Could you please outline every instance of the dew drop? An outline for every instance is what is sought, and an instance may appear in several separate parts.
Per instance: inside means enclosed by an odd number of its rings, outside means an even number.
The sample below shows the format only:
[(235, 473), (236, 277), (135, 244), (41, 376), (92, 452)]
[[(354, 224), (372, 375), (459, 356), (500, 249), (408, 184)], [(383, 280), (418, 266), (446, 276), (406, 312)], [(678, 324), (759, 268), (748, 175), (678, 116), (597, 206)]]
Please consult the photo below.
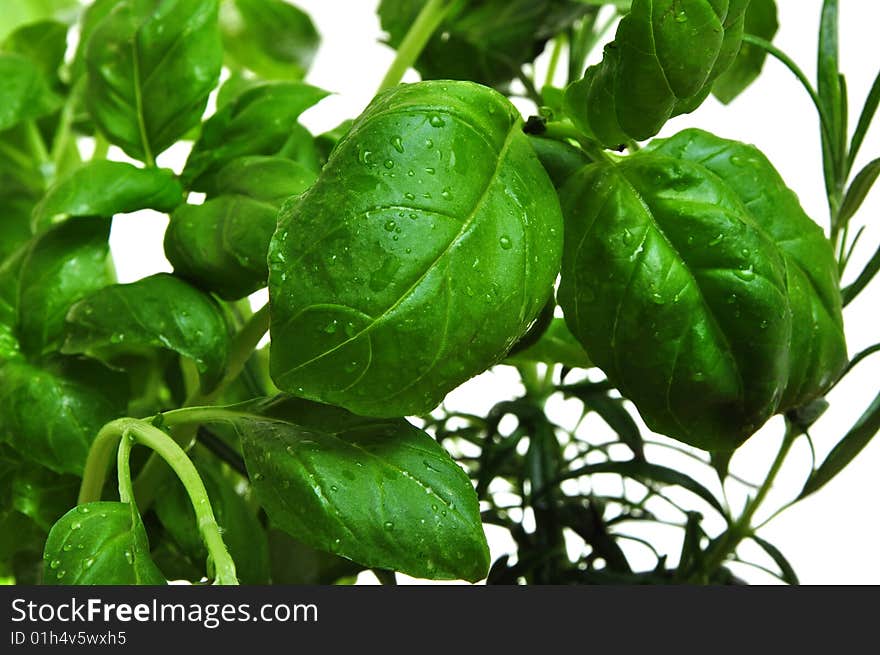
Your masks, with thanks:
[(415, 199), (415, 195), (409, 192), (405, 192), (407, 193), (404, 193), (404, 197), (409, 200), (413, 200)]
[(394, 167), (394, 163), (392, 159), (388, 159), (384, 161), (384, 167), (387, 169), (391, 169)]
[(702, 382), (705, 378), (705, 374), (702, 372), (695, 372), (692, 377), (693, 380), (697, 382)]
[(426, 173), (430, 175), (434, 175), (436, 172), (435, 168), (431, 167), (427, 167), (424, 169)]
[(396, 222), (394, 220), (390, 219), (386, 221), (384, 225), (384, 229), (389, 232), (393, 232), (397, 226)]
[(339, 490), (337, 485), (331, 485), (330, 488), (331, 492), (338, 492), (338, 490)]
[(391, 140), (392, 146), (400, 153), (404, 153), (404, 147), (402, 138), (399, 136), (394, 136)]
[(622, 236), (622, 239), (625, 244), (630, 244), (634, 241), (633, 240), (634, 237), (632, 233), (629, 229), (625, 229)]
[(72, 550), (73, 549), (73, 545), (68, 543), (69, 544), (65, 544), (62, 549), (64, 552), (68, 552)]
[(713, 247), (720, 244), (723, 240), (724, 239), (724, 235), (723, 234), (719, 234), (713, 239), (709, 241), (708, 245)]
[(445, 126), (445, 120), (440, 116), (435, 114), (430, 116), (429, 120), (429, 124), (433, 127), (438, 128)]
[(61, 564), (60, 560), (56, 559), (55, 559), (50, 562), (50, 568), (54, 570), (59, 568)]
[(392, 530), (394, 526), (393, 522), (389, 521), (386, 521), (384, 524), (384, 528), (387, 530)]
[(79, 509), (82, 514), (87, 514), (90, 512), (90, 508), (89, 508), (86, 506), (81, 506)]
[(430, 470), (430, 471), (439, 473), (441, 471), (435, 467), (427, 460), (423, 460), (423, 463), (426, 469)]
[(369, 165), (371, 156), (372, 156), (372, 152), (368, 150), (358, 150), (358, 159), (361, 164), (365, 165)]
[(126, 560), (129, 564), (133, 563), (133, 556), (130, 550), (126, 550), (125, 552), (124, 550), (124, 556)]
[(675, 21), (679, 23), (684, 23), (688, 21), (688, 17), (686, 13), (684, 11), (680, 11), (675, 17)]
[(446, 200), (450, 200), (452, 199), (452, 195), (449, 189), (448, 188), (444, 188), (441, 193), (441, 197)]
[(740, 167), (746, 166), (748, 162), (745, 158), (735, 155), (730, 158), (730, 163), (735, 166)]
[(57, 573), (57, 578), (59, 579), (63, 578), (66, 574), (66, 570), (62, 570)]
[(89, 568), (93, 565), (95, 561), (94, 558), (89, 557), (91, 558), (86, 558), (83, 562), (83, 568)]
[(434, 143), (432, 139), (427, 139), (426, 138), (425, 143), (426, 148), (430, 149), (434, 147)]
[(323, 331), (328, 334), (333, 334), (337, 331), (338, 327), (338, 322), (335, 318), (323, 328)]
[(739, 278), (744, 281), (751, 281), (755, 279), (755, 273), (752, 267), (750, 267), (747, 269), (735, 270), (735, 275)]
[(508, 236), (504, 235), (500, 237), (499, 242), (502, 249), (507, 250), (512, 249), (512, 241)]
[(82, 527), (80, 522), (76, 522), (72, 524), (72, 530), (78, 530)]

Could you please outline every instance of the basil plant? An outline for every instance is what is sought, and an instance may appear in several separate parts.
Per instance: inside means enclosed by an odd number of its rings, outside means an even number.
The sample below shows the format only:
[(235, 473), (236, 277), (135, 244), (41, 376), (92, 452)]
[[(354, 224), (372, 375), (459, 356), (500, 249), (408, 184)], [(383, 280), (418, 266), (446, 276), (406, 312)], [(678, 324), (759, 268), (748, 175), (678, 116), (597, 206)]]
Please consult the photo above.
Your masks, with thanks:
[[(880, 103), (878, 80), (853, 131), (847, 126), (848, 95), (838, 63), (838, 2), (823, 3), (816, 84), (771, 42), (778, 28), (775, 0), (381, 0), (376, 11), (395, 58), (371, 103), (334, 129), (313, 135), (300, 118), (332, 92), (304, 82), (321, 39), (308, 14), (284, 0), (8, 0), (0, 26), (0, 578), (23, 584), (264, 584), (349, 583), (365, 570), (392, 584), (396, 574), (497, 584), (742, 583), (739, 545), (750, 539), (767, 557), (762, 569), (790, 584), (798, 578), (781, 551), (759, 535), (754, 516), (790, 450), (824, 414), (827, 393), (878, 345), (850, 357), (842, 312), (880, 271), (880, 253), (853, 277), (846, 268), (861, 233), (858, 211), (880, 172), (878, 160), (857, 171), (855, 161)], [(790, 68), (816, 106), (830, 217), (808, 215), (791, 186), (759, 148), (697, 129), (669, 132), (667, 120), (697, 111), (710, 96), (730, 104), (759, 77), (768, 55)], [(108, 242), (112, 223), (144, 209), (169, 216), (163, 251), (174, 270), (119, 284)], [(748, 484), (730, 470), (735, 451), (768, 422), (785, 427), (779, 453), (742, 507), (732, 507), (718, 489)], [(808, 476), (798, 500), (819, 490), (853, 460), (880, 428), (880, 395)], [(517, 375), (522, 391), (504, 397), (486, 377), (470, 383), (496, 399), (487, 413), (468, 413), (444, 401), (459, 386), (495, 366)], [(672, 450), (718, 477), (714, 487), (655, 459), (658, 449)], [(639, 524), (674, 528), (682, 545), (671, 552), (631, 530)], [(516, 550), (490, 557), (486, 526), (508, 533)], [(172, 146), (189, 154), (182, 168), (163, 167)], [(552, 408), (564, 399), (581, 421), (565, 423)], [(254, 311), (248, 297), (266, 288), (269, 303)], [(411, 67), (423, 81), (399, 83)]]

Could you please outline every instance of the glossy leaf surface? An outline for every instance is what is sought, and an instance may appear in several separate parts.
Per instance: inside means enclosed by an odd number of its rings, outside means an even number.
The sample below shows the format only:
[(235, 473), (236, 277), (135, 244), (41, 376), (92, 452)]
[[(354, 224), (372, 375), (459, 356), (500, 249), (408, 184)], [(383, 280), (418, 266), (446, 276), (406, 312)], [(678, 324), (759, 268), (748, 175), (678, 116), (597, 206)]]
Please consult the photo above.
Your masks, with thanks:
[(733, 450), (778, 409), (789, 374), (789, 347), (792, 329), (784, 256), (769, 235), (762, 229), (740, 197), (729, 185), (701, 164), (653, 153), (640, 153), (616, 165), (601, 163), (586, 168), (571, 178), (562, 193), (566, 219), (566, 243), (559, 300), (571, 330), (624, 396), (632, 400), (651, 429), (709, 450)]
[(170, 170), (153, 168), (138, 168), (128, 163), (99, 160), (85, 164), (52, 186), (34, 210), (32, 221), (37, 232), (55, 223), (61, 222), (72, 216), (87, 216), (110, 217), (120, 213), (127, 213), (149, 208), (162, 212), (170, 212), (183, 201), (183, 190)]
[(571, 84), (566, 91), (565, 111), (579, 128), (611, 149), (632, 140), (647, 139), (657, 134), (669, 118), (695, 110), (710, 92), (715, 79), (732, 64), (741, 46), (744, 16), (749, 0), (634, 0), (630, 12), (620, 21), (614, 42), (606, 46), (602, 62), (589, 68), (582, 79)]
[(59, 101), (49, 87), (46, 77), (36, 65), (21, 55), (13, 54), (0, 54), (0, 130), (5, 130), (21, 122), (41, 117), (57, 108)]
[(64, 585), (164, 585), (165, 579), (150, 557), (147, 535), (136, 507), (133, 503), (109, 502), (91, 502), (72, 509), (53, 526), (46, 543), (45, 554), (44, 583)]
[(336, 147), (315, 184), (282, 212), (270, 250), (270, 296), (272, 304), (272, 376), (278, 387), (304, 397), (340, 405), (364, 415), (399, 416), (429, 411), (454, 387), (500, 360), (527, 328), (547, 300), (558, 269), (562, 229), (555, 192), (521, 129), (521, 119), (506, 99), (485, 87), (463, 82), (424, 82), (395, 88), (378, 96)]
[(222, 49), (218, 25), (216, 0), (170, 0), (159, 3), (148, 0), (122, 0), (94, 27), (86, 51), (88, 78), (87, 100), (91, 115), (109, 139), (134, 158), (150, 162), (200, 121), (209, 94), (217, 82), (222, 63)]
[[(744, 42), (732, 65), (716, 79), (712, 89), (713, 95), (725, 104), (730, 103), (759, 77), (767, 56), (766, 50)], [(779, 26), (777, 15), (777, 8), (775, 0), (751, 0), (745, 14), (744, 25), (744, 33), (754, 35), (769, 41), (775, 36)]]
[(477, 580), (485, 576), (490, 562), (476, 497), (467, 475), (431, 437), (402, 419), (384, 420), (364, 419), (335, 408), (294, 399), (250, 408), (264, 415), (243, 414), (233, 419), (242, 439), (246, 464), (261, 504), (276, 525), (312, 547), (337, 554), (367, 566), (396, 570), (424, 578)]
[(82, 353), (110, 364), (124, 362), (127, 356), (147, 355), (152, 349), (166, 349), (193, 360), (203, 378), (205, 388), (210, 389), (218, 383), (224, 372), (230, 337), (225, 317), (220, 307), (212, 298), (172, 275), (162, 273), (131, 283), (104, 287), (76, 303), (67, 314), (63, 351), (67, 353)]

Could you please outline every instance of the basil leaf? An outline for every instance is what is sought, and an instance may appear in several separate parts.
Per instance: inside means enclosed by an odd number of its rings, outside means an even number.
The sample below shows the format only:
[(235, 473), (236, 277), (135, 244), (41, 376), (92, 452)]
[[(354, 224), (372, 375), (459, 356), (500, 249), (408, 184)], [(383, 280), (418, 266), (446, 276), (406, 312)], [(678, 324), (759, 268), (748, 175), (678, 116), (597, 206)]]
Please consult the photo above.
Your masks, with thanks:
[(31, 247), (22, 264), (18, 291), (17, 330), (22, 347), (28, 353), (38, 354), (57, 349), (61, 342), (65, 315), (72, 304), (88, 294), (113, 282), (114, 278), (108, 244), (109, 222), (78, 219), (63, 223), (45, 233)]
[(130, 284), (120, 284), (102, 288), (73, 305), (67, 315), (63, 353), (83, 353), (109, 364), (125, 361), (126, 357), (148, 354), (153, 348), (163, 348), (193, 360), (203, 379), (203, 386), (207, 391), (217, 385), (224, 373), (230, 337), (223, 311), (213, 299), (172, 275), (161, 273)]
[(193, 281), (197, 286), (216, 293), (225, 299), (241, 298), (267, 285), (268, 270), (266, 259), (269, 243), (276, 226), (277, 208), (270, 204), (239, 195), (223, 195), (199, 205), (181, 205), (172, 215), (164, 240), (165, 253), (178, 275)]
[(780, 569), (781, 575), (780, 579), (790, 585), (799, 585), (800, 583), (796, 573), (794, 569), (779, 549), (771, 543), (755, 535), (751, 535), (751, 539), (763, 550), (767, 553)]
[[(712, 88), (713, 95), (724, 104), (729, 104), (760, 76), (767, 55), (766, 51), (749, 43), (744, 43), (730, 68), (718, 76)], [(775, 0), (751, 0), (744, 17), (744, 32), (771, 41), (778, 31), (777, 7)]]
[(96, 0), (84, 9), (79, 21), (79, 41), (71, 65), (70, 74), (71, 80), (76, 81), (86, 74), (86, 55), (89, 42), (94, 31), (118, 4), (120, 0)]
[(274, 524), (310, 546), (339, 555), (369, 567), (386, 568), (425, 578), (478, 580), (485, 576), (489, 565), (488, 550), (482, 529), (476, 496), (466, 474), (433, 439), (404, 420), (368, 420), (331, 407), (316, 408), (303, 400), (251, 405), (250, 411), (261, 411), (267, 415), (242, 412), (230, 417), (241, 436), (246, 464), (259, 501)]
[(283, 585), (330, 584), (347, 584), (354, 581), (364, 567), (351, 561), (330, 553), (315, 549), (306, 545), (279, 529), (270, 528), (268, 532), (269, 549), (271, 566), (271, 579), (273, 584)]
[(36, 65), (21, 55), (13, 54), (0, 54), (0, 131), (8, 129), (22, 122), (38, 118), (54, 111), (60, 105), (60, 100), (51, 90), (44, 74)]
[(134, 0), (122, 0), (94, 28), (86, 49), (86, 62), (88, 74), (87, 102), (91, 115), (111, 142), (122, 148), (129, 156), (149, 163), (199, 122), (211, 91), (217, 83), (222, 63), (222, 49), (217, 21), (217, 0), (170, 0), (159, 4)]
[(592, 162), (581, 149), (559, 140), (534, 136), (530, 136), (529, 140), (542, 165), (557, 189), (561, 188), (570, 176), (578, 170)]
[(578, 127), (608, 147), (615, 148), (631, 139), (642, 140), (656, 135), (669, 118), (696, 110), (711, 90), (714, 80), (732, 64), (741, 46), (744, 16), (749, 0), (732, 0), (718, 3), (712, 0), (634, 0), (630, 12), (620, 21), (614, 42), (606, 46), (602, 62), (589, 68), (582, 79), (571, 84), (567, 89), (564, 104), (565, 111)]
[(400, 416), (430, 411), (452, 388), (498, 362), (524, 332), (548, 299), (558, 268), (562, 230), (555, 191), (521, 130), (520, 116), (505, 98), (490, 89), (465, 82), (424, 82), (395, 88), (378, 96), (339, 142), (315, 184), (281, 212), (269, 252), (272, 348), (270, 352), (272, 377), (279, 388), (301, 396), (338, 405), (365, 415)]
[(26, 58), (38, 67), (47, 80), (54, 86), (60, 83), (58, 72), (63, 62), (67, 44), (67, 38), (68, 26), (57, 21), (47, 20), (22, 26), (9, 35), (3, 43), (1, 50), (11, 53), (16, 53)]
[(201, 135), (193, 147), (182, 175), (185, 185), (202, 192), (209, 183), (208, 177), (235, 158), (251, 155), (275, 155), (282, 151), (293, 132), (296, 121), (300, 114), (326, 96), (328, 92), (300, 82), (279, 82), (260, 84), (246, 90), (223, 106), (204, 124)]
[(782, 253), (786, 264), (786, 280), (793, 327), (789, 351), (788, 377), (780, 403), (780, 411), (807, 404), (825, 392), (839, 376), (848, 362), (835, 253), (822, 229), (812, 221), (802, 208), (798, 200), (766, 157), (756, 147), (720, 138), (700, 130), (686, 130), (669, 139), (655, 141), (645, 150), (697, 163), (724, 180), (725, 185), (737, 195), (759, 227), (771, 237)]
[(320, 37), (308, 15), (301, 10), (281, 0), (227, 0), (221, 4), (220, 22), (227, 59), (236, 67), (247, 68), (265, 79), (302, 79), (308, 70), (319, 46)]
[(9, 360), (0, 366), (0, 440), (5, 440), (25, 458), (59, 473), (82, 474), (89, 447), (97, 433), (104, 424), (123, 415), (126, 407), (127, 386), (124, 379), (94, 362), (69, 358), (47, 360), (40, 368), (18, 359)]
[(75, 170), (52, 186), (34, 210), (32, 219), (34, 230), (38, 232), (55, 223), (61, 222), (72, 216), (89, 216), (110, 217), (122, 213), (128, 213), (148, 208), (163, 212), (170, 212), (183, 201), (183, 190), (170, 170), (155, 168), (139, 168), (127, 163), (102, 160), (87, 163)]
[(51, 529), (45, 547), (44, 583), (70, 585), (164, 585), (165, 578), (150, 558), (147, 535), (136, 507), (133, 503), (109, 502), (91, 502), (70, 510)]
[(255, 200), (264, 202), (279, 208), (287, 198), (300, 194), (314, 182), (317, 176), (315, 172), (295, 161), (281, 157), (273, 157), (251, 156), (234, 160), (222, 168), (214, 178), (213, 185), (208, 191), (208, 196), (217, 196), (222, 194), (247, 196)]
[(636, 154), (617, 165), (598, 163), (584, 169), (571, 178), (561, 193), (566, 220), (565, 250), (558, 299), (570, 329), (625, 397), (634, 402), (649, 428), (706, 450), (733, 450), (777, 411), (788, 377), (788, 352), (792, 331), (785, 262), (773, 240), (761, 229), (733, 188), (701, 164), (649, 152)]
[[(226, 476), (213, 460), (206, 457), (195, 457), (194, 462), (208, 493), (212, 509), (223, 532), (223, 540), (235, 562), (237, 575), (242, 584), (267, 584), (269, 580), (269, 553), (266, 532), (244, 498), (237, 492), (233, 481)], [(155, 508), (160, 521), (184, 553), (194, 562), (205, 562), (207, 555), (196, 521), (191, 502), (182, 485), (176, 484), (165, 488), (157, 498)]]

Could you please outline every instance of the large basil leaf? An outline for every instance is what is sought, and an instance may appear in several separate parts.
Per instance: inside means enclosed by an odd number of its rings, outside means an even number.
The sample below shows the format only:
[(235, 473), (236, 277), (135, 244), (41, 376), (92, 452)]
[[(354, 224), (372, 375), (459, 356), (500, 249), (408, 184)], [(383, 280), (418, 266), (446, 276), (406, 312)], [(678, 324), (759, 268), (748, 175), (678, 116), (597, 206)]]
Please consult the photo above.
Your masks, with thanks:
[[(712, 89), (713, 95), (727, 105), (745, 90), (759, 76), (765, 62), (767, 54), (765, 50), (749, 43), (744, 43), (731, 67), (717, 78)], [(769, 41), (773, 39), (778, 29), (777, 9), (775, 0), (751, 0), (745, 15), (744, 29), (745, 33), (757, 36)]]
[(282, 0), (225, 0), (221, 3), (220, 22), (226, 55), (232, 66), (250, 69), (259, 76), (268, 79), (302, 79), (308, 70), (319, 45), (320, 37), (308, 15), (296, 7)]
[(723, 179), (728, 187), (736, 193), (755, 221), (775, 242), (785, 258), (787, 284), (793, 327), (790, 348), (789, 374), (780, 403), (780, 411), (808, 403), (826, 391), (843, 370), (848, 360), (843, 324), (836, 259), (830, 243), (819, 226), (815, 224), (803, 210), (797, 198), (765, 156), (754, 146), (723, 139), (702, 131), (693, 129), (684, 131), (669, 139), (655, 141), (647, 150), (663, 155), (696, 163)]
[(497, 362), (525, 331), (547, 300), (558, 270), (562, 232), (556, 193), (521, 129), (521, 119), (507, 99), (490, 89), (466, 82), (426, 82), (394, 88), (378, 96), (339, 142), (315, 184), (282, 212), (270, 249), (271, 349), (272, 378), (280, 388), (300, 396), (339, 405), (368, 416), (399, 416), (428, 412), (454, 387)]
[(165, 253), (178, 275), (191, 280), (200, 287), (214, 292), (226, 299), (241, 298), (266, 286), (268, 275), (266, 256), (271, 238), (276, 226), (277, 207), (242, 195), (223, 195), (199, 205), (181, 205), (172, 216), (164, 240)]
[(102, 160), (87, 163), (60, 180), (50, 188), (33, 212), (33, 226), (37, 232), (55, 223), (61, 222), (71, 216), (91, 216), (110, 217), (120, 213), (127, 213), (148, 208), (163, 212), (170, 212), (183, 201), (183, 190), (170, 170), (154, 168), (139, 168), (127, 163)]
[(214, 388), (224, 373), (229, 343), (229, 332), (223, 311), (213, 299), (172, 275), (161, 273), (133, 283), (104, 287), (73, 305), (67, 315), (66, 334), (63, 351), (67, 353), (83, 353), (108, 363), (123, 362), (129, 357), (147, 354), (154, 348), (163, 348), (193, 360), (202, 376), (204, 389)]
[[(213, 459), (206, 457), (195, 457), (194, 462), (208, 493), (212, 509), (223, 532), (223, 540), (234, 560), (237, 575), (242, 584), (267, 584), (269, 580), (269, 556), (266, 532), (254, 512), (234, 486), (234, 481), (226, 477)], [(162, 524), (189, 559), (194, 562), (205, 562), (207, 555), (189, 497), (181, 484), (174, 484), (165, 488), (156, 499), (155, 509)]]
[(732, 64), (741, 46), (744, 16), (749, 0), (634, 0), (630, 12), (620, 21), (614, 42), (606, 46), (602, 62), (588, 69), (583, 78), (570, 85), (565, 94), (565, 110), (577, 126), (609, 147), (617, 147), (631, 139), (642, 140), (656, 135), (669, 118), (695, 110), (710, 92), (715, 79)]
[(150, 0), (121, 0), (94, 28), (87, 44), (86, 61), (88, 76), (87, 102), (91, 115), (110, 140), (134, 158), (149, 162), (200, 122), (209, 94), (216, 84), (222, 64), (222, 48), (217, 20), (217, 0), (167, 0), (160, 3)]
[(632, 400), (651, 429), (708, 450), (733, 450), (778, 409), (789, 375), (789, 346), (793, 329), (783, 255), (733, 188), (702, 164), (649, 152), (633, 156), (618, 165), (603, 163), (590, 166), (571, 177), (563, 191), (566, 233), (559, 301), (571, 330), (624, 396)]
[[(532, 62), (542, 51), (548, 39), (570, 26), (575, 20), (597, 9), (585, 3), (572, 0), (477, 0), (466, 2), (453, 2), (414, 65), (424, 79), (448, 79), (469, 80), (492, 86), (505, 85), (517, 76), (523, 64)], [(388, 32), (390, 45), (397, 49), (428, 0), (381, 0), (378, 10), (382, 29)]]
[(423, 578), (477, 580), (485, 576), (489, 566), (488, 551), (481, 524), (477, 499), (467, 475), (431, 437), (402, 419), (381, 420), (360, 418), (335, 407), (321, 406), (296, 399), (252, 404), (244, 411), (229, 414), (241, 437), (246, 462), (257, 496), (273, 523), (308, 545), (349, 558), (365, 566), (392, 569)]
[(38, 118), (55, 110), (61, 102), (51, 90), (44, 74), (36, 65), (23, 56), (15, 54), (0, 54), (0, 132), (24, 121)]
[(28, 352), (37, 354), (56, 349), (60, 345), (66, 312), (73, 303), (92, 292), (114, 282), (114, 276), (108, 246), (109, 222), (78, 219), (63, 223), (45, 233), (27, 253), (21, 268), (18, 293), (17, 330), (22, 347)]
[(164, 585), (165, 578), (150, 558), (148, 538), (135, 503), (107, 502), (91, 502), (72, 509), (51, 528), (45, 547), (44, 583), (63, 585)]
[(0, 440), (5, 440), (25, 458), (60, 473), (82, 474), (89, 447), (97, 433), (104, 424), (121, 416), (126, 408), (127, 383), (124, 378), (94, 362), (64, 358), (44, 362), (42, 369), (18, 359), (9, 360), (0, 366)]
[(201, 135), (192, 150), (183, 173), (183, 180), (193, 189), (202, 191), (210, 183), (208, 177), (235, 158), (251, 155), (275, 155), (284, 151), (290, 139), (301, 139), (302, 135), (296, 128), (304, 129), (295, 122), (300, 114), (326, 96), (328, 92), (300, 82), (279, 82), (260, 84), (246, 90), (222, 107), (204, 124)]

